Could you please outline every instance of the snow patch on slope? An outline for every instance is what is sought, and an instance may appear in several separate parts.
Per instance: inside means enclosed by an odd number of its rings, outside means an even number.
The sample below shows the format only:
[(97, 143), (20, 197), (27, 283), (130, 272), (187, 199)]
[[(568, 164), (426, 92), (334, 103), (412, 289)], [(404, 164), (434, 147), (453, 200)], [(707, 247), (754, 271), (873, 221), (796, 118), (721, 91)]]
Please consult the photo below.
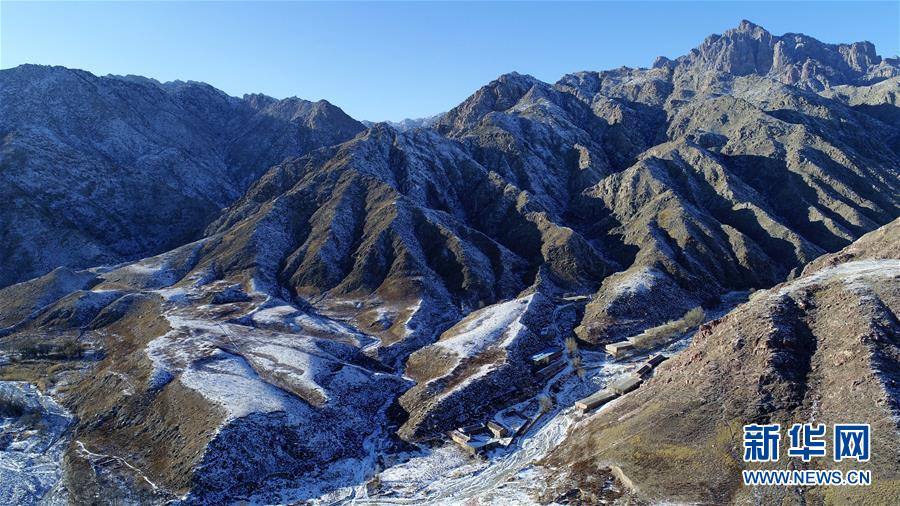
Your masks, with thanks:
[(65, 433), (72, 420), (72, 415), (50, 397), (41, 393), (35, 385), (22, 382), (0, 382), (0, 396), (6, 399), (15, 399), (25, 406), (26, 417), (33, 413), (39, 415), (39, 422), (33, 426), (27, 424), (20, 418), (0, 417), (0, 504), (66, 504), (65, 491), (58, 486), (62, 476), (61, 459), (68, 442)]
[(490, 306), (479, 311), (469, 317), (456, 334), (439, 341), (435, 345), (445, 349), (451, 351), (461, 358), (476, 356), (495, 343), (506, 334), (507, 338), (501, 345), (505, 345), (517, 334), (521, 324), (519, 320), (525, 312), (535, 295), (530, 295), (525, 297)]
[(618, 296), (624, 294), (637, 294), (647, 292), (654, 286), (665, 281), (666, 275), (655, 268), (645, 267), (631, 273), (624, 275), (614, 284), (613, 289), (614, 296)]
[(839, 280), (855, 288), (862, 288), (866, 286), (865, 279), (870, 278), (900, 278), (900, 260), (892, 259), (885, 260), (864, 260), (847, 262), (831, 267), (823, 269), (811, 275), (799, 278), (788, 283), (780, 289), (771, 291), (773, 295), (779, 296), (798, 291), (820, 283)]
[(243, 357), (218, 350), (211, 358), (184, 371), (180, 377), (181, 383), (224, 408), (227, 413), (227, 420), (238, 418), (254, 413), (269, 413), (282, 411), (292, 415), (303, 408), (301, 403), (281, 390), (263, 381)]

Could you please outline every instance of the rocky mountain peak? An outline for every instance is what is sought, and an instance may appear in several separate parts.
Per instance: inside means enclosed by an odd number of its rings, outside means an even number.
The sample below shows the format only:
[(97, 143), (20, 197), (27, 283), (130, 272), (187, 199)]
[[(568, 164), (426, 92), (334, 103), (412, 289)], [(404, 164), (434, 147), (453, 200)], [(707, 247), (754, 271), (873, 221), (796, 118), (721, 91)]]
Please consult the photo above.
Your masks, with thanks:
[(244, 94), (242, 98), (249, 106), (257, 110), (265, 109), (274, 103), (278, 102), (278, 99), (261, 93), (254, 93), (250, 94)]
[(846, 45), (840, 47), (849, 65), (857, 71), (865, 71), (871, 67), (881, 63), (882, 59), (876, 52), (874, 44), (868, 41), (854, 42), (847, 47)]
[(670, 59), (664, 56), (658, 56), (654, 61), (651, 67), (655, 69), (660, 68), (672, 66), (674, 62)]
[(726, 35), (730, 33), (749, 33), (755, 38), (761, 38), (766, 35), (772, 35), (762, 27), (744, 18), (736, 28), (727, 31)]
[(506, 110), (512, 107), (535, 86), (550, 86), (530, 75), (512, 72), (502, 75), (495, 80), (484, 86), (468, 98), (461, 104), (444, 115), (437, 124), (437, 130), (443, 133), (469, 126), (476, 124), (485, 115), (491, 112), (497, 112)]
[(900, 67), (889, 62), (882, 69), (883, 59), (877, 55), (873, 44), (865, 41), (846, 44), (828, 44), (806, 35), (789, 33), (779, 36), (775, 36), (762, 27), (744, 19), (736, 28), (725, 31), (722, 35), (712, 35), (687, 55), (678, 59), (684, 72), (695, 72), (713, 71), (735, 76), (757, 75), (768, 76), (788, 84), (795, 84), (815, 90), (842, 84), (863, 84), (900, 74)]

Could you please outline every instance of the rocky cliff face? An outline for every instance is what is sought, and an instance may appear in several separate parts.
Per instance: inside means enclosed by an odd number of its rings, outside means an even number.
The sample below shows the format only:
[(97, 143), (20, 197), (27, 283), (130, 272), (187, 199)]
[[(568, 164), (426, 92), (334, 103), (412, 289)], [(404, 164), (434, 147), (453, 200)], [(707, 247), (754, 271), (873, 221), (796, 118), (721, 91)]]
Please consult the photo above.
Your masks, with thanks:
[(664, 59), (657, 60), (655, 66), (675, 66), (677, 71), (687, 74), (707, 71), (722, 72), (737, 76), (756, 75), (767, 76), (782, 82), (817, 91), (838, 85), (867, 85), (898, 75), (897, 59), (883, 59), (876, 53), (874, 45), (869, 42), (857, 42), (850, 44), (826, 44), (806, 35), (789, 33), (778, 37), (759, 26), (745, 20), (737, 28), (707, 38), (698, 48), (672, 62)]
[(265, 96), (231, 97), (204, 83), (161, 83), (141, 77), (97, 77), (87, 72), (57, 67), (25, 65), (0, 72), (0, 202), (0, 233), (3, 264), (0, 268), (0, 287), (37, 276), (60, 266), (79, 268), (134, 259), (158, 253), (198, 238), (204, 227), (275, 162), (348, 139), (365, 127), (326, 102), (313, 103), (297, 99), (277, 100)]
[[(813, 420), (828, 424), (858, 421), (872, 423), (874, 455), (868, 464), (851, 463), (853, 468), (870, 468), (879, 479), (875, 486), (846, 491), (843, 487), (812, 488), (804, 493), (805, 504), (887, 504), (897, 497), (900, 469), (894, 456), (900, 440), (897, 421), (900, 410), (900, 339), (900, 325), (896, 316), (900, 306), (900, 221), (893, 221), (833, 255), (826, 255), (809, 265), (798, 279), (753, 294), (750, 300), (726, 316), (703, 325), (688, 348), (676, 358), (666, 362), (646, 385), (578, 424), (550, 457), (547, 464), (579, 483), (604, 466), (619, 465), (640, 497), (651, 500), (670, 499), (716, 503), (773, 502), (795, 504), (798, 492), (779, 487), (746, 488), (740, 484), (740, 470), (749, 467), (742, 460), (742, 425), (750, 423), (780, 423), (784, 427)], [(846, 462), (837, 465), (830, 459), (816, 463), (793, 462), (799, 468), (850, 468)]]
[[(549, 347), (588, 347), (632, 336), (699, 307), (714, 308), (729, 291), (770, 288), (731, 315), (702, 328), (695, 343), (638, 393), (582, 424), (548, 462), (588, 473), (599, 463), (620, 463), (647, 497), (721, 502), (738, 498), (734, 483), (697, 463), (687, 423), (662, 430), (657, 419), (673, 420), (688, 410), (700, 429), (696, 444), (709, 445), (728, 467), (734, 426), (742, 419), (795, 419), (816, 405), (837, 417), (849, 389), (829, 394), (823, 386), (845, 379), (841, 363), (861, 377), (858, 411), (875, 419), (893, 404), (889, 373), (897, 360), (891, 339), (896, 225), (865, 236), (900, 216), (900, 65), (877, 56), (869, 44), (827, 45), (801, 35), (776, 36), (745, 22), (677, 60), (660, 60), (651, 68), (574, 73), (553, 84), (515, 73), (501, 76), (446, 113), (420, 126), (360, 125), (329, 104), (252, 95), (237, 100), (201, 83), (161, 83), (137, 77), (96, 77), (80, 71), (27, 66), (0, 73), (3, 133), (0, 217), (5, 284), (47, 271), (44, 276), (0, 289), (0, 351), (9, 359), (1, 377), (39, 382), (76, 416), (65, 464), (67, 490), (82, 500), (98, 491), (148, 501), (218, 502), (237, 497), (266, 502), (307, 499), (360, 483), (410, 447), (523, 400), (537, 413), (536, 393), (554, 394), (551, 384), (531, 367), (529, 355)], [(677, 466), (643, 446), (603, 446), (618, 436), (691, 442), (669, 448)], [(568, 351), (553, 388), (575, 381), (575, 355)], [(660, 469), (660, 482), (643, 469)]]

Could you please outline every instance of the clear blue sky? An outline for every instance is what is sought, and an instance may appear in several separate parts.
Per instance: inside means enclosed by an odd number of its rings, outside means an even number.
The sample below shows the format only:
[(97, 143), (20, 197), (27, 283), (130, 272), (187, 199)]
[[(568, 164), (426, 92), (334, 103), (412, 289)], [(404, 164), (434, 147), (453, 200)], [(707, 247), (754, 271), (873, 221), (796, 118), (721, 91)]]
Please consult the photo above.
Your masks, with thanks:
[(622, 66), (649, 66), (657, 55), (679, 56), (700, 43), (706, 35), (736, 26), (744, 17), (776, 33), (802, 32), (827, 42), (872, 41), (881, 55), (890, 56), (900, 53), (900, 2), (695, 2), (459, 3), (165, 2), (21, 3), (2, 0), (0, 4), (0, 69), (32, 62), (80, 68), (99, 74), (139, 74), (165, 81), (177, 79), (205, 81), (235, 96), (257, 91), (281, 98), (292, 95), (310, 99), (325, 98), (359, 119), (392, 120), (429, 115), (447, 110), (496, 76), (513, 70), (553, 82), (566, 73), (581, 70), (599, 70)]

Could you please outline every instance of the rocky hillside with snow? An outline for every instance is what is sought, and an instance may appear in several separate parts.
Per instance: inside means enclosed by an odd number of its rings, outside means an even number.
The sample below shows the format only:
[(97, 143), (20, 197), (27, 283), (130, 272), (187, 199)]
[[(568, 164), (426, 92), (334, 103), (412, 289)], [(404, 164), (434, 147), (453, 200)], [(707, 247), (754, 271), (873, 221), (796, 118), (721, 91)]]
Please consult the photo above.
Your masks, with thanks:
[[(552, 84), (516, 72), (498, 77), (448, 112), (422, 123), (361, 125), (330, 104), (252, 95), (234, 99), (202, 83), (160, 83), (140, 77), (100, 77), (69, 69), (25, 66), (0, 72), (0, 197), (0, 253), (0, 350), (0, 381), (13, 382), (10, 401), (39, 418), (32, 383), (66, 422), (54, 426), (58, 466), (28, 488), (0, 489), (0, 496), (68, 498), (76, 502), (126, 497), (131, 502), (199, 504), (355, 500), (526, 502), (544, 500), (552, 488), (520, 485), (549, 479), (531, 464), (572, 468), (565, 484), (594, 490), (589, 497), (721, 502), (744, 499), (715, 463), (728, 465), (739, 420), (797, 420), (813, 411), (833, 417), (850, 408), (888, 427), (897, 400), (891, 377), (899, 360), (891, 336), (896, 290), (896, 225), (900, 207), (900, 61), (878, 57), (870, 43), (829, 45), (802, 35), (774, 35), (747, 21), (674, 60), (660, 59), (650, 68), (573, 73)], [(628, 375), (652, 352), (675, 354), (644, 387), (578, 423), (573, 402)], [(448, 441), (448, 430), (493, 419), (521, 421), (518, 432), (479, 464), (468, 463)], [(602, 347), (679, 319), (689, 312), (708, 320), (688, 347), (696, 325), (683, 328), (628, 360), (613, 362)], [(597, 490), (597, 471), (617, 464), (637, 487), (626, 492), (611, 477)], [(14, 422), (9, 440), (29, 449), (38, 444), (24, 422)], [(9, 467), (26, 477), (43, 472), (16, 453)], [(753, 299), (723, 319), (717, 319), (752, 289)], [(697, 445), (710, 448), (719, 460), (697, 459)], [(827, 389), (843, 380), (854, 388)]]
[[(824, 252), (836, 250), (900, 214), (900, 131), (893, 124), (898, 112), (888, 92), (900, 86), (900, 76), (872, 84), (857, 75), (856, 95), (880, 102), (877, 115), (845, 94), (824, 96), (758, 73), (736, 75), (691, 59), (651, 69), (573, 74), (552, 85), (516, 73), (502, 76), (444, 115), (432, 129), (398, 130), (379, 124), (348, 143), (285, 162), (267, 173), (207, 231), (216, 239), (204, 256), (229, 271), (250, 271), (266, 285), (286, 288), (292, 295), (330, 298), (352, 294), (387, 298), (425, 294), (461, 313), (499, 301), (539, 282), (550, 282), (564, 291), (597, 292), (577, 332), (584, 340), (597, 343), (677, 317), (692, 307), (713, 305), (724, 292), (771, 285)], [(745, 24), (722, 37), (738, 40), (764, 35), (760, 28)], [(821, 50), (839, 55), (842, 47), (821, 45)], [(900, 68), (881, 60), (878, 68)]]
[(0, 71), (0, 259), (0, 287), (31, 278), (61, 266), (80, 268), (131, 260), (162, 252), (198, 238), (203, 228), (275, 162), (351, 138), (365, 128), (332, 104), (295, 99), (277, 100), (259, 94), (235, 98), (201, 82), (160, 82), (136, 76), (96, 76), (84, 71), (57, 67), (25, 65)]
[(704, 324), (684, 353), (665, 363), (644, 387), (577, 424), (545, 462), (574, 487), (604, 467), (618, 465), (638, 496), (653, 502), (663, 500), (708, 503), (794, 503), (795, 490), (779, 487), (742, 487), (740, 470), (762, 465), (743, 463), (742, 425), (752, 423), (780, 423), (782, 427), (811, 420), (828, 424), (864, 421), (873, 427), (871, 462), (793, 461), (801, 469), (871, 469), (878, 478), (872, 487), (819, 487), (804, 491), (805, 504), (891, 504), (900, 494), (900, 465), (895, 459), (900, 442), (897, 419), (900, 413), (900, 324), (896, 316), (900, 310), (900, 219), (867, 235), (837, 254), (825, 256), (810, 265), (799, 278), (753, 294), (748, 302), (724, 317)]

